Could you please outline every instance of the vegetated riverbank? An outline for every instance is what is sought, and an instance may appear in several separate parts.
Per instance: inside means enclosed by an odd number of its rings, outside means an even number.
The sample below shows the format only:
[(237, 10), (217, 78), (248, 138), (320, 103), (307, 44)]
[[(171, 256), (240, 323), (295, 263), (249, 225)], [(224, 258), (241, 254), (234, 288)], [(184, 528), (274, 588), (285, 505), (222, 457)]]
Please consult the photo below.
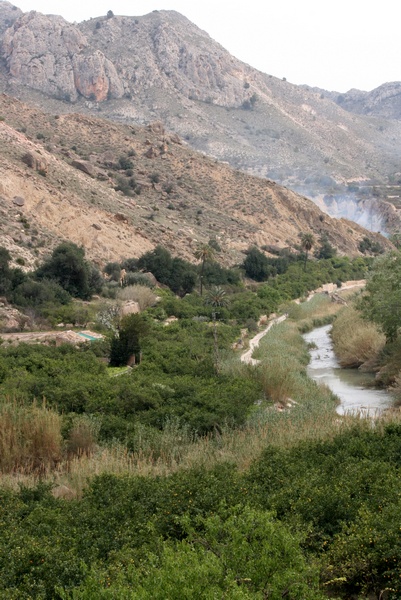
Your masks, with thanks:
[[(339, 428), (333, 408), (335, 401), (327, 390), (320, 389), (304, 375), (308, 357), (297, 329), (315, 313), (319, 320), (333, 314), (339, 308), (326, 297), (318, 296), (296, 307), (299, 325), (285, 323), (282, 329), (276, 327), (267, 335), (261, 350), (266, 347), (268, 357), (257, 369), (241, 363), (232, 351), (222, 360), (220, 380), (229, 382), (244, 381), (249, 390), (259, 390), (256, 403), (249, 408), (240, 394), (238, 401), (248, 413), (248, 419), (240, 426), (234, 426), (227, 421), (203, 436), (195, 435), (192, 429), (177, 418), (165, 420), (162, 431), (149, 427), (146, 422), (126, 422), (108, 413), (105, 395), (117, 392), (121, 397), (121, 410), (126, 411), (129, 405), (125, 399), (129, 392), (132, 403), (136, 402), (132, 387), (139, 384), (140, 403), (145, 402), (145, 393), (152, 384), (153, 395), (160, 390), (171, 397), (175, 386), (191, 385), (189, 377), (161, 378), (153, 368), (151, 385), (144, 377), (147, 366), (143, 365), (144, 375), (139, 378), (139, 372), (110, 379), (94, 358), (85, 352), (75, 356), (75, 350), (30, 349), (29, 364), (36, 365), (27, 379), (21, 379), (19, 386), (20, 393), (26, 383), (31, 381), (34, 374), (82, 368), (81, 381), (87, 380), (92, 394), (97, 394), (103, 414), (74, 414), (66, 420), (49, 405), (31, 405), (18, 402), (5, 402), (2, 406), (3, 423), (13, 423), (5, 428), (9, 433), (4, 446), (1, 483), (9, 486), (34, 485), (38, 475), (55, 486), (55, 493), (68, 497), (80, 497), (91, 477), (104, 473), (164, 476), (179, 470), (199, 466), (210, 466), (229, 460), (243, 470), (260, 454), (267, 443), (284, 446), (291, 445), (301, 439), (320, 439), (337, 433)], [(191, 332), (177, 324), (160, 330), (152, 355), (162, 361), (163, 368), (189, 368), (185, 358), (193, 349), (195, 337), (198, 341), (195, 366), (203, 355), (202, 343), (209, 347), (211, 330), (206, 324), (191, 325)], [(78, 386), (67, 391), (64, 384), (60, 393), (53, 387), (43, 388), (48, 401), (59, 396), (73, 407), (86, 398), (80, 399)], [(21, 354), (16, 350), (7, 349), (13, 367), (21, 370), (26, 361), (25, 350)], [(284, 409), (290, 397), (300, 404), (290, 415)], [(105, 443), (103, 430), (106, 426), (116, 436), (111, 443)], [(117, 437), (121, 421), (126, 429), (126, 440)], [(98, 369), (96, 383), (88, 378), (88, 370)], [(46, 431), (45, 441), (40, 445), (35, 431)], [(224, 343), (225, 327), (219, 324), (218, 338)], [(213, 382), (214, 405), (217, 405), (218, 386)], [(68, 455), (61, 450), (67, 432)], [(38, 390), (42, 380), (37, 379), (35, 385)], [(9, 457), (9, 447), (13, 447), (14, 455)], [(208, 378), (203, 386), (211, 386)], [(152, 404), (146, 414), (151, 415)], [(293, 348), (299, 348), (296, 357)], [(3, 386), (10, 385), (5, 378)]]
[(356, 368), (363, 367), (363, 370), (371, 370), (378, 365), (378, 358), (385, 345), (386, 340), (384, 334), (382, 334), (376, 324), (363, 319), (360, 314), (353, 305), (342, 308), (334, 323), (331, 334), (336, 355), (341, 366), (348, 368)]
[(360, 313), (352, 305), (343, 309), (334, 322), (331, 335), (335, 352), (341, 366), (347, 368), (356, 368), (375, 375), (370, 385), (379, 388), (385, 388), (390, 391), (393, 399), (393, 407), (399, 407), (401, 403), (401, 341), (397, 338), (392, 341), (386, 341), (385, 337), (376, 324), (363, 319)]
[[(276, 600), (288, 596), (295, 600), (313, 600), (379, 597), (395, 600), (400, 597), (401, 552), (399, 547), (401, 422), (398, 414), (388, 415), (373, 425), (356, 417), (339, 417), (335, 412), (336, 400), (327, 388), (317, 385), (306, 376), (307, 349), (297, 329), (306, 317), (313, 320), (313, 306), (320, 318), (333, 310), (329, 299), (320, 296), (300, 305), (297, 322), (289, 319), (269, 330), (255, 354), (261, 362), (257, 367), (241, 364), (238, 358), (222, 361), (223, 375), (242, 375), (261, 381), (268, 401), (255, 404), (244, 427), (224, 427), (197, 440), (178, 423), (172, 423), (160, 434), (158, 455), (143, 429), (144, 443), (139, 452), (128, 452), (121, 444), (102, 448), (70, 461), (68, 473), (60, 468), (44, 475), (38, 484), (9, 491), (0, 487), (0, 597), (13, 599), (106, 600), (110, 598), (144, 599), (225, 597), (261, 600), (267, 596)], [(39, 424), (41, 410), (47, 416), (49, 429), (56, 427), (53, 411), (42, 406), (30, 414), (20, 414), (20, 422)]]

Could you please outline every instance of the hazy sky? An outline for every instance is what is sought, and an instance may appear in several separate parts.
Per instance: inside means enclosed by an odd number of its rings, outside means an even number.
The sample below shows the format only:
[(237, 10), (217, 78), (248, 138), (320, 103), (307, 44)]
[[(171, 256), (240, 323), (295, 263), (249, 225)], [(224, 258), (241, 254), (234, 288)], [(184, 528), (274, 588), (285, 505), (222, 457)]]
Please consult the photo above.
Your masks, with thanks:
[(340, 92), (355, 88), (369, 91), (385, 82), (401, 80), (400, 52), (401, 48), (400, 22), (401, 7), (396, 0), (299, 0), (283, 0), (275, 2), (264, 0), (65, 0), (15, 0), (15, 4), (24, 11), (35, 10), (47, 14), (60, 14), (69, 21), (80, 21), (106, 14), (109, 9), (117, 15), (139, 16), (156, 9), (177, 10), (207, 32), (236, 57), (265, 72), (297, 84), (306, 84)]

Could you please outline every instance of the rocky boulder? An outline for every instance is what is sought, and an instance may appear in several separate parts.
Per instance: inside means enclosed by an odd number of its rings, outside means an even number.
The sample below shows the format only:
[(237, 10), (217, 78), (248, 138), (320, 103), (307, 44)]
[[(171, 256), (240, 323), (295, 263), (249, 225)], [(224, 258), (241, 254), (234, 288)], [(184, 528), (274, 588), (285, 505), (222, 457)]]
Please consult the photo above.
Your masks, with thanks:
[(21, 160), (29, 167), (39, 172), (46, 174), (48, 171), (48, 164), (44, 158), (35, 153), (31, 152), (28, 152), (23, 155)]

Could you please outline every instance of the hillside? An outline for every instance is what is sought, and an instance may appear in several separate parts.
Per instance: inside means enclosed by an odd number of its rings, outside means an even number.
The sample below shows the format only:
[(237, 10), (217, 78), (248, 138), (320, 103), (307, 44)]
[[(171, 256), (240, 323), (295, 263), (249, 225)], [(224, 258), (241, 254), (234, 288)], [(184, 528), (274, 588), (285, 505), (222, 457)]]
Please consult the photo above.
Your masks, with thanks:
[(33, 103), (52, 113), (76, 112), (99, 114), (120, 122), (144, 124), (160, 119), (169, 131), (176, 132), (193, 147), (243, 170), (269, 178), (312, 195), (327, 193), (348, 182), (386, 182), (388, 177), (398, 172), (401, 153), (401, 123), (385, 114), (374, 117), (350, 113), (322, 92), (299, 86), (260, 72), (238, 60), (183, 16), (173, 11), (156, 11), (141, 17), (103, 16), (73, 25), (58, 16), (45, 16), (36, 12), (24, 13), (3, 0), (0, 4), (0, 43), (2, 50), (0, 69), (0, 89), (29, 103)]
[[(16, 245), (22, 249), (22, 257), (28, 261), (47, 252), (59, 239), (69, 239), (85, 247), (90, 257), (99, 263), (140, 255), (160, 242), (174, 253), (192, 259), (196, 244), (216, 237), (223, 250), (222, 259), (227, 265), (243, 261), (243, 251), (253, 244), (261, 246), (295, 247), (299, 240), (299, 233), (311, 230), (317, 238), (324, 234), (341, 253), (357, 255), (359, 242), (368, 232), (350, 221), (334, 219), (322, 213), (310, 200), (271, 181), (246, 174), (192, 150), (177, 136), (167, 133), (159, 122), (146, 127), (128, 126), (93, 117), (76, 114), (51, 116), (31, 108), (3, 94), (0, 98), (0, 130), (1, 153), (0, 178), (0, 242), (15, 253)], [(375, 234), (367, 234), (385, 244), (385, 239)]]

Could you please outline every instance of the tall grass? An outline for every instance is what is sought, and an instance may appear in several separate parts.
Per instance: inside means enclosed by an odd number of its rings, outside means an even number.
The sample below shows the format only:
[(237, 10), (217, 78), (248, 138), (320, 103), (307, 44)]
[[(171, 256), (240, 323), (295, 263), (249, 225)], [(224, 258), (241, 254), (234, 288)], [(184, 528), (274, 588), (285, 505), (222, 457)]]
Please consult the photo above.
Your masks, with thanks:
[(362, 319), (358, 312), (352, 307), (345, 307), (339, 314), (333, 326), (332, 333), (332, 337), (335, 351), (340, 363), (344, 367), (358, 367), (368, 361), (375, 360), (385, 345), (385, 336), (380, 332), (375, 324)]
[(29, 406), (25, 406), (15, 401), (5, 401), (0, 404), (0, 472), (5, 473), (20, 471), (26, 473), (44, 473), (54, 468), (61, 459), (62, 454), (61, 417), (55, 412), (47, 408), (45, 404), (39, 405), (35, 403)]
[(294, 302), (287, 305), (286, 310), (290, 318), (298, 323), (298, 328), (301, 333), (305, 333), (317, 327), (332, 323), (342, 306), (332, 301), (328, 295), (324, 294), (316, 294), (308, 301), (297, 303)]

